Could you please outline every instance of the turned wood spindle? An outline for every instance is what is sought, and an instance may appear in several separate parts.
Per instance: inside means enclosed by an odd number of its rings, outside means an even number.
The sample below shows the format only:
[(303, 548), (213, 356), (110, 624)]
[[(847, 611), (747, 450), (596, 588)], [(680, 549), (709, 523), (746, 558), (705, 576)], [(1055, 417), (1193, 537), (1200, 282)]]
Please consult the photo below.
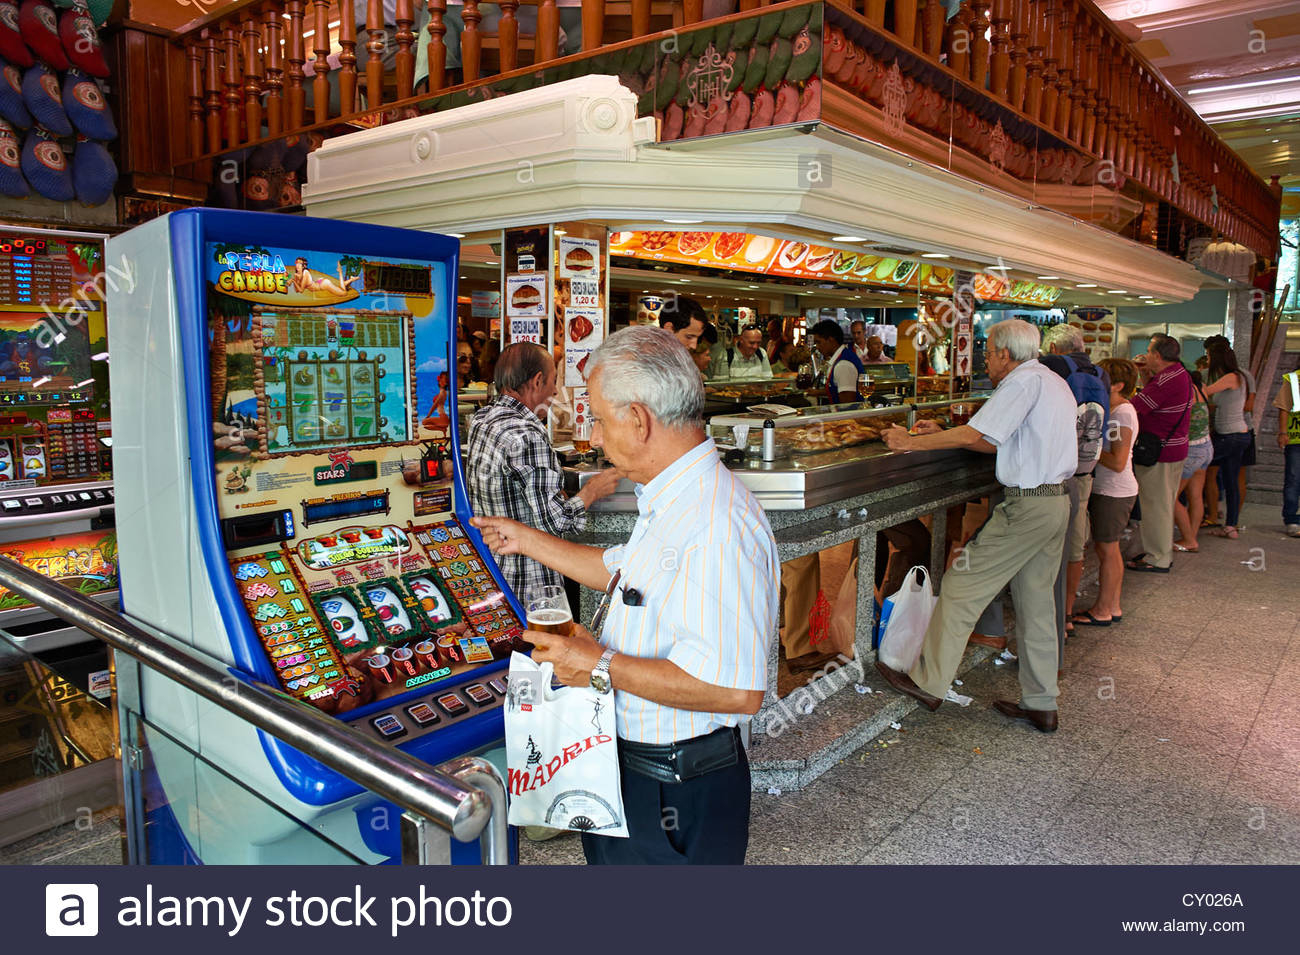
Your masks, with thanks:
[(1023, 110), (1026, 92), (1030, 1), (1026, 0), (1013, 0), (1010, 33), (1010, 64), (1007, 98), (1013, 109)]
[(991, 20), (992, 34), (991, 40), (990, 81), (990, 90), (996, 98), (1007, 100), (1010, 77), (1010, 30), (1012, 6), (1012, 0), (993, 0)]
[(934, 62), (938, 63), (943, 47), (943, 39), (946, 11), (942, 0), (925, 0), (921, 18), (921, 27), (922, 37), (918, 46), (922, 47), (926, 56)]
[(1046, 44), (1043, 12), (1048, 0), (1027, 0), (1028, 35), (1026, 47), (1027, 52), (1025, 90), (1023, 109), (1026, 115), (1036, 119), (1040, 113), (1044, 85), (1043, 78), (1045, 48)]
[(356, 60), (356, 25), (355, 0), (339, 0), (339, 28), (338, 43), (340, 47), (338, 76), (340, 100), (340, 115), (347, 115), (356, 111), (358, 107), (357, 98), (358, 78)]
[(518, 42), (519, 30), (516, 12), (519, 5), (518, 0), (505, 0), (499, 4), (502, 13), (498, 28), (498, 38), (501, 68), (502, 73), (516, 69), (518, 65)]
[(304, 5), (302, 0), (287, 0), (286, 9), (288, 16), (286, 59), (289, 65), (287, 73), (288, 85), (285, 98), (287, 113), (287, 128), (294, 131), (305, 125), (305, 112), (304, 65), (306, 61), (304, 30)]
[(384, 65), (383, 59), (387, 39), (382, 0), (368, 0), (366, 7), (366, 32), (367, 36), (365, 47), (367, 53), (366, 72), (366, 86), (367, 108), (372, 110), (383, 105)]
[(701, 22), (703, 18), (703, 0), (682, 0), (682, 9), (683, 21), (685, 25), (689, 25)]
[(1084, 103), (1085, 113), (1082, 136), (1078, 140), (1084, 149), (1093, 151), (1097, 119), (1097, 105), (1100, 39), (1100, 28), (1096, 22), (1089, 20), (1085, 25), (1085, 98)]
[(874, 26), (879, 28), (883, 28), (885, 21), (885, 16), (887, 0), (865, 0), (865, 14), (869, 23)]
[(972, 6), (975, 14), (971, 24), (972, 36), (971, 67), (970, 80), (978, 89), (985, 89), (987, 84), (991, 46), (988, 36), (991, 24), (990, 15), (990, 4), (984, 0), (979, 0)]
[(446, 56), (447, 52), (444, 39), (446, 32), (444, 18), (446, 11), (446, 0), (427, 0), (427, 7), (430, 17), (428, 28), (430, 39), (427, 45), (428, 79), (428, 90), (433, 93), (443, 89), (446, 83)]
[(969, 0), (962, 0), (958, 10), (948, 22), (945, 42), (948, 65), (956, 74), (964, 79), (969, 77), (972, 42), (971, 26), (972, 14)]
[[(605, 0), (582, 0), (582, 50), (586, 51), (600, 48), (603, 44), (603, 34), (606, 14), (605, 5)], [(703, 19), (702, 0), (698, 0), (701, 4), (700, 19)]]
[(1040, 5), (1042, 9), (1044, 50), (1042, 78), (1043, 86), (1040, 109), (1036, 118), (1045, 125), (1051, 125), (1056, 113), (1058, 90), (1059, 35), (1056, 26), (1059, 4), (1059, 0), (1045, 0)]
[(1060, 0), (1056, 27), (1058, 35), (1058, 69), (1057, 82), (1058, 94), (1056, 115), (1047, 117), (1049, 125), (1063, 136), (1069, 136), (1069, 123), (1073, 102), (1071, 98), (1075, 80), (1073, 48), (1074, 44), (1074, 17), (1075, 13), (1070, 0)]
[(198, 39), (191, 37), (185, 44), (186, 66), (187, 71), (188, 125), (188, 148), (191, 158), (204, 154), (204, 117), (203, 60), (203, 50)]
[(396, 46), (395, 59), (395, 73), (398, 99), (404, 99), (413, 95), (415, 60), (414, 44), (416, 39), (413, 29), (414, 23), (414, 0), (396, 0), (395, 17), (396, 31), (394, 37)]
[(538, 11), (538, 21), (536, 43), (536, 62), (540, 63), (555, 59), (559, 56), (558, 34), (559, 28), (559, 18), (555, 0), (540, 0)]
[(329, 80), (330, 66), (328, 62), (330, 51), (329, 19), (330, 11), (330, 0), (312, 0), (314, 19), (313, 49), (314, 55), (313, 104), (314, 122), (321, 123), (329, 120), (329, 101), (330, 97)]
[(461, 53), (463, 76), (465, 82), (473, 82), (479, 78), (481, 70), (482, 35), (479, 28), (482, 17), (477, 0), (465, 0), (462, 9), (462, 18), (465, 26), (461, 36)]
[[(636, 38), (644, 36), (650, 32), (651, 16), (651, 0), (632, 0), (631, 5), (632, 37)], [(740, 10), (752, 9), (757, 6), (757, 0), (741, 0)]]
[(221, 94), (218, 41), (214, 30), (205, 28), (200, 35), (203, 44), (205, 67), (204, 71), (205, 111), (208, 152), (219, 152), (222, 147), (222, 120), (221, 115), (222, 103)]
[(246, 12), (242, 22), (242, 55), (244, 79), (246, 140), (261, 139), (262, 119), (262, 100), (263, 84), (262, 65), (259, 47), (261, 40), (260, 24), (253, 11)]
[(241, 108), (243, 99), (239, 63), (240, 44), (241, 38), (236, 28), (236, 22), (232, 20), (223, 29), (222, 39), (224, 62), (224, 129), (227, 146), (234, 147), (241, 143), (242, 112)]
[(279, 136), (283, 130), (283, 74), (282, 19), (279, 7), (272, 5), (263, 12), (261, 40), (263, 51), (263, 68), (265, 77), (267, 134), (272, 137)]
[(1076, 8), (1071, 41), (1071, 58), (1073, 74), (1073, 82), (1070, 92), (1071, 101), (1067, 123), (1062, 128), (1062, 133), (1077, 143), (1082, 143), (1084, 134), (1086, 107), (1089, 86), (1087, 48), (1087, 42), (1090, 19), (1084, 8)]
[(894, 0), (894, 20), (893, 31), (901, 43), (907, 46), (916, 46), (916, 34), (918, 5), (917, 0)]

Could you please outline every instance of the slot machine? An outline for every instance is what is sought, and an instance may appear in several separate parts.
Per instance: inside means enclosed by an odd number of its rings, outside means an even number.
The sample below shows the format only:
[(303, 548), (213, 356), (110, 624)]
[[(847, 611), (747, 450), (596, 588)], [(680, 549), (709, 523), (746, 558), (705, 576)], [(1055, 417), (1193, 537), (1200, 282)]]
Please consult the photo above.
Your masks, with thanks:
[[(104, 293), (107, 283), (121, 278), (105, 264), (104, 235), (48, 229), (22, 229), (0, 225), (0, 553), (115, 608), (118, 579), (115, 537)], [(61, 801), (67, 811), (79, 804), (99, 808), (116, 802), (115, 792), (83, 794), (79, 788), (86, 768), (112, 755), (111, 678), (107, 648), (100, 641), (0, 587), (0, 625), (7, 637), (0, 645), (0, 788), (6, 795), (0, 826), (0, 844), (29, 833), (21, 796), (34, 779), (59, 774), (63, 791), (76, 797)], [(46, 805), (42, 820), (46, 827), (65, 821), (63, 812)], [(89, 697), (106, 701), (103, 706), (86, 706)]]
[[(112, 294), (110, 304), (132, 318), (109, 330), (118, 424), (115, 446), (124, 613), (136, 622), (187, 644), (432, 765), (469, 753), (502, 761), (502, 708), (508, 659), (522, 632), (520, 609), (472, 526), (458, 453), (454, 368), (456, 239), (425, 233), (299, 217), (186, 209), (111, 239), (108, 252), (133, 264), (135, 287)], [(392, 862), (399, 856), (397, 809), (211, 704), (144, 671), (137, 704), (151, 729), (169, 744), (152, 749), (142, 820), (149, 862), (294, 863), (333, 861)], [(478, 847), (454, 844), (453, 860), (478, 861)]]

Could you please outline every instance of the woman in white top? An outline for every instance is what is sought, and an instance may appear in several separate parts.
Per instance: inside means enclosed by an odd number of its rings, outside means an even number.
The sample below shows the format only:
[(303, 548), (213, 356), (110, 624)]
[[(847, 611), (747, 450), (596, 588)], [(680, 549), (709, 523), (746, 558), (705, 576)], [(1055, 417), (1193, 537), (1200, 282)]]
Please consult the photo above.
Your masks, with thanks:
[(1138, 369), (1134, 363), (1125, 359), (1106, 359), (1097, 363), (1110, 377), (1110, 416), (1105, 445), (1093, 475), (1093, 487), (1088, 503), (1092, 537), (1099, 562), (1099, 593), (1093, 607), (1074, 615), (1075, 626), (1109, 626), (1122, 620), (1120, 599), (1124, 567), (1119, 543), (1138, 495), (1138, 484), (1131, 465), (1131, 452), (1138, 429), (1137, 415), (1129, 400), (1137, 389)]

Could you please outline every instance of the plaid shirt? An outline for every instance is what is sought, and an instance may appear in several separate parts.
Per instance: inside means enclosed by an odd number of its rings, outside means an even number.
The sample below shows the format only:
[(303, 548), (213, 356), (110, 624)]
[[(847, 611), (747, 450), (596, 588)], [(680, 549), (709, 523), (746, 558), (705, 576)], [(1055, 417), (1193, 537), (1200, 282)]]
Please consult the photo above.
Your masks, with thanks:
[[(499, 395), (472, 416), (468, 440), (468, 490), (473, 513), (485, 516), (505, 516), (559, 537), (582, 530), (586, 522), (585, 505), (579, 497), (566, 498), (563, 489), (563, 478), (557, 456), (552, 449), (544, 425), (528, 407), (509, 395)], [(494, 555), (509, 586), (522, 601), (531, 590), (542, 585), (562, 585), (561, 575), (539, 563), (519, 555)]]

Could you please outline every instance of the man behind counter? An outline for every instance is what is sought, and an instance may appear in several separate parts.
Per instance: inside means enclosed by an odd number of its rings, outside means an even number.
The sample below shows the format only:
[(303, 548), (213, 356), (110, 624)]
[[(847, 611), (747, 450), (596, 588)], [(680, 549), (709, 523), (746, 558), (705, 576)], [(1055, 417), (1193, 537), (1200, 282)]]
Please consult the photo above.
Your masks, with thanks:
[(756, 325), (750, 325), (745, 327), (735, 341), (734, 346), (719, 351), (708, 376), (712, 379), (724, 378), (741, 379), (769, 379), (773, 377), (768, 357), (763, 348), (763, 331)]
[(845, 346), (843, 330), (837, 322), (826, 319), (816, 323), (811, 330), (814, 346), (826, 362), (826, 388), (830, 404), (857, 401), (859, 397), (857, 389), (858, 378), (864, 369), (854, 350)]
[(605, 591), (615, 571), (621, 572), (599, 640), (579, 625), (567, 636), (527, 631), (536, 660), (554, 663), (555, 676), (567, 685), (613, 686), (622, 789), (629, 839), (583, 833), (584, 853), (591, 864), (743, 864), (748, 841), (751, 776), (738, 728), (759, 710), (766, 687), (767, 650), (776, 631), (778, 551), (764, 512), (747, 487), (723, 465), (702, 424), (703, 386), (686, 350), (666, 330), (634, 326), (612, 334), (590, 357), (588, 386), (595, 425), (592, 441), (638, 485), (638, 517), (627, 544), (606, 549), (565, 541), (500, 517), (474, 517), (488, 547), (498, 554), (524, 555), (564, 571), (592, 589)]
[[(495, 370), (496, 397), (472, 415), (468, 439), (468, 489), (472, 510), (477, 514), (504, 515), (522, 523), (558, 535), (580, 532), (586, 525), (586, 508), (613, 491), (623, 473), (617, 469), (605, 469), (590, 479), (577, 495), (566, 498), (563, 489), (563, 474), (543, 423), (556, 392), (556, 370), (553, 360), (543, 347), (529, 343), (514, 343), (502, 351)], [(562, 585), (560, 574), (526, 557), (511, 553), (498, 561), (504, 578), (521, 601), (527, 601), (530, 590), (546, 585)]]
[(692, 299), (680, 296), (669, 295), (660, 312), (659, 327), (668, 329), (689, 352), (694, 352), (707, 324), (707, 315), (703, 308)]

